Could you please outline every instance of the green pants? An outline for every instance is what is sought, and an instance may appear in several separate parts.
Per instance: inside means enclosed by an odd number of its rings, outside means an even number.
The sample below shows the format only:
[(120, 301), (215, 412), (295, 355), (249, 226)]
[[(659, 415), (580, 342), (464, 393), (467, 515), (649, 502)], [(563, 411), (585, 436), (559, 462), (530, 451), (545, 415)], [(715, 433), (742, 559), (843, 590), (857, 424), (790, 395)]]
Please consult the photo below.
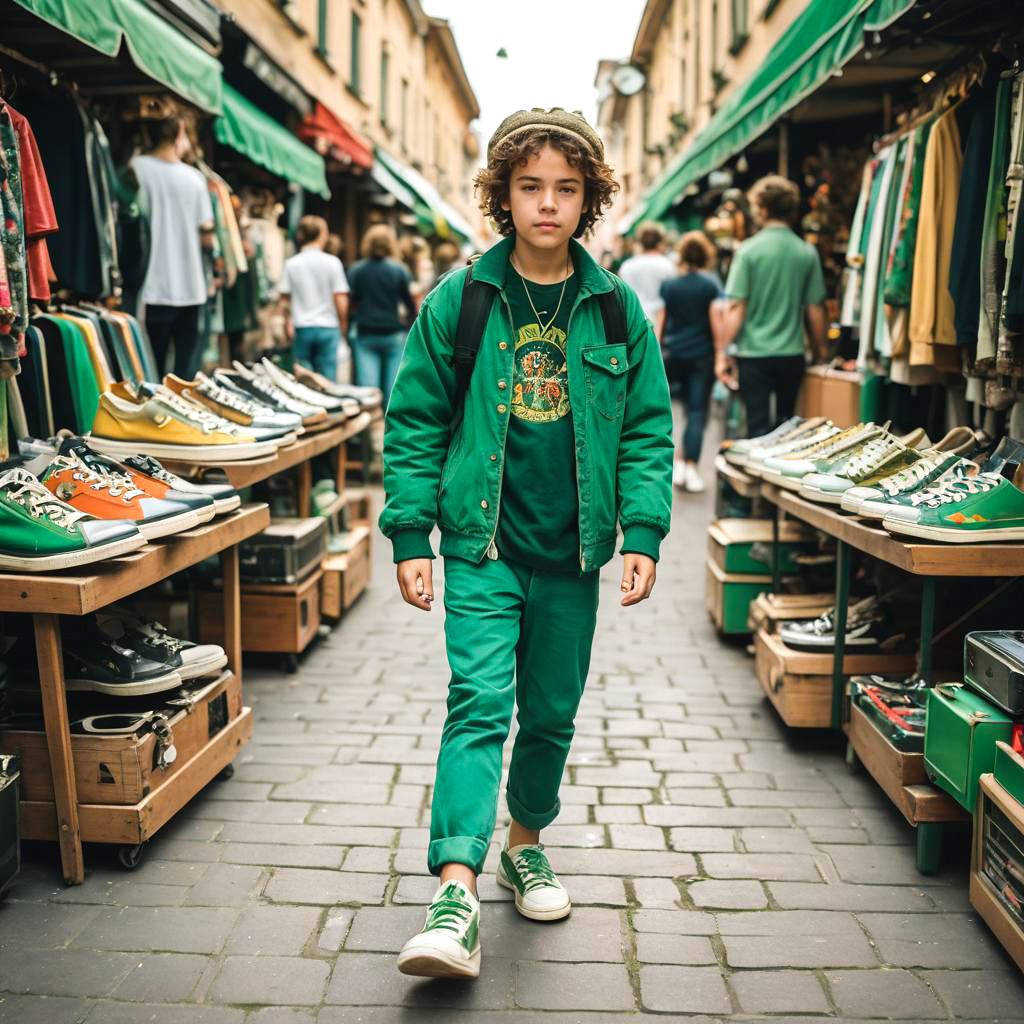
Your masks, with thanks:
[(512, 753), (506, 796), (511, 816), (526, 827), (540, 829), (555, 819), (560, 808), (558, 793), (588, 669), (596, 621), (599, 575), (596, 571), (582, 576), (536, 570), (509, 561), (486, 559), (478, 564), (453, 557), (445, 560), (445, 632), (451, 679), (433, 795), (428, 867), (436, 875), (447, 862), (462, 863), (481, 873), (495, 823), (503, 750), (515, 706), (519, 728)]

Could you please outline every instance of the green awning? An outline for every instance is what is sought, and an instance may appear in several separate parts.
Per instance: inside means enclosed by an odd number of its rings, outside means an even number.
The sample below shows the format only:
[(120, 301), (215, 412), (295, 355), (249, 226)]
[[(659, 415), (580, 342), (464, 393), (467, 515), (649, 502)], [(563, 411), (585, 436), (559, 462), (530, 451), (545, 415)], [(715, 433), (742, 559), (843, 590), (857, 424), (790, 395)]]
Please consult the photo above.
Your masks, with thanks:
[(228, 146), (274, 174), (325, 198), (330, 198), (324, 159), (280, 124), (258, 108), (225, 82), (223, 88), (223, 114), (215, 119), (214, 128), (216, 141)]
[(863, 48), (865, 32), (884, 29), (913, 6), (915, 0), (811, 0), (754, 73), (743, 85), (737, 87), (696, 139), (665, 172), (618, 227), (626, 234), (641, 220), (660, 218), (675, 203), (685, 188), (729, 159), (767, 130), (779, 118), (819, 88)]
[[(379, 148), (375, 152), (376, 160), (412, 194), (414, 201), (412, 208), (418, 219), (420, 230), (425, 234), (436, 234), (444, 238), (453, 237), (464, 242), (472, 242), (474, 233), (473, 228), (461, 213), (442, 197), (432, 183), (416, 170), (403, 164)], [(406, 205), (401, 196), (395, 196)]]
[(219, 112), (221, 105), (221, 66), (218, 60), (207, 53), (139, 0), (15, 0), (18, 4), (43, 20), (108, 57), (116, 57), (124, 42), (135, 65), (148, 76), (183, 98), (210, 112)]

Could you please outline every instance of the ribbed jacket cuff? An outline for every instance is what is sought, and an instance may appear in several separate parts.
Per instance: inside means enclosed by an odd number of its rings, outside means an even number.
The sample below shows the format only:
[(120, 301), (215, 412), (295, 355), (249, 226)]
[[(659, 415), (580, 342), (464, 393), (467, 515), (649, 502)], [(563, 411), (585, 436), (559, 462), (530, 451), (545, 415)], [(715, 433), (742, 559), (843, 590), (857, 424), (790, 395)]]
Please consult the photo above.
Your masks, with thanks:
[(413, 528), (407, 528), (396, 532), (390, 537), (393, 547), (393, 560), (396, 564), (409, 559), (434, 557), (429, 538), (429, 531)]
[(662, 536), (659, 530), (648, 525), (642, 524), (634, 524), (624, 528), (621, 554), (634, 553), (645, 555), (658, 562)]

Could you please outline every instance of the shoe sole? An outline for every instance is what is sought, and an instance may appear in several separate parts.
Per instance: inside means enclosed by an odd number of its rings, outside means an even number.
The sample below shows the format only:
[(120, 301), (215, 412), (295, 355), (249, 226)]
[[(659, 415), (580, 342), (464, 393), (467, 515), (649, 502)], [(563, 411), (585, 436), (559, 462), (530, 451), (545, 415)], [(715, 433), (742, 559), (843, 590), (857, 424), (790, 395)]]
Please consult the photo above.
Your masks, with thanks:
[(97, 680), (74, 678), (65, 678), (65, 689), (72, 691), (90, 691), (115, 696), (133, 697), (162, 692), (180, 687), (182, 682), (182, 675), (176, 670), (158, 678), (132, 683), (109, 683)]
[(98, 545), (77, 551), (45, 556), (35, 556), (25, 557), (0, 553), (0, 570), (32, 572), (62, 570), (105, 560), (135, 551), (147, 544), (146, 538), (140, 534), (117, 541)]
[(188, 680), (216, 673), (226, 667), (228, 659), (226, 653), (225, 653), (190, 664), (184, 663), (176, 670), (182, 680)]
[(514, 885), (506, 877), (499, 869), (496, 875), (496, 880), (498, 885), (513, 892), (515, 896), (515, 905), (518, 912), (523, 916), (531, 920), (542, 921), (560, 920), (569, 916), (572, 908), (571, 900), (567, 899), (565, 906), (546, 911), (532, 911), (524, 907), (521, 902), (521, 895)]
[[(825, 640), (786, 638), (780, 631), (779, 638), (787, 647), (795, 649), (804, 649), (817, 651), (824, 650), (834, 650), (835, 640)], [(877, 647), (880, 641), (870, 638), (849, 638), (845, 640), (844, 650), (848, 652), (852, 649), (858, 648)]]
[(220, 515), (237, 510), (241, 505), (241, 498), (238, 494), (222, 499), (215, 499), (214, 504), (214, 509), (215, 515)]
[(405, 975), (434, 978), (478, 978), (480, 973), (481, 951), (480, 947), (465, 960), (456, 959), (438, 950), (423, 946), (403, 950), (399, 955), (397, 963), (398, 970)]
[(174, 445), (141, 440), (121, 441), (91, 435), (88, 442), (99, 452), (116, 456), (127, 456), (140, 453), (172, 461), (197, 462), (217, 464), (259, 458), (276, 454), (278, 446), (272, 442), (243, 443), (228, 445)]
[(1000, 529), (990, 529), (965, 531), (885, 519), (882, 524), (888, 531), (922, 539), (933, 540), (945, 543), (957, 543), (964, 544), (988, 542), (1013, 542), (1024, 540), (1024, 527), (1011, 527)]
[(801, 486), (798, 491), (799, 495), (807, 500), (819, 503), (825, 503), (833, 505), (841, 505), (843, 491), (837, 492), (828, 492), (814, 488)]
[(184, 531), (206, 523), (213, 519), (216, 514), (216, 509), (213, 504), (204, 508), (191, 510), (162, 519), (149, 522), (136, 522), (137, 526), (147, 541), (153, 540)]

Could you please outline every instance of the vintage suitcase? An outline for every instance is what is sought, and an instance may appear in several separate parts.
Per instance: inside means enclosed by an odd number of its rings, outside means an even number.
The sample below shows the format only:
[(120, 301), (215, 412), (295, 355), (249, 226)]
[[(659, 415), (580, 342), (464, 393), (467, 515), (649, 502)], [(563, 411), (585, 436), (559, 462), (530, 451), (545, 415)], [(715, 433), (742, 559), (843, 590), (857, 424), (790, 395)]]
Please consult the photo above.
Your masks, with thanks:
[(927, 691), (899, 686), (898, 682), (872, 676), (855, 676), (850, 679), (850, 701), (861, 709), (893, 747), (902, 752), (920, 754), (924, 747), (926, 713), (925, 706)]
[(15, 880), (20, 870), (19, 786), (19, 758), (15, 755), (0, 755), (0, 896), (2, 896)]
[(243, 582), (293, 584), (303, 581), (318, 568), (327, 552), (328, 525), (324, 517), (284, 518), (274, 520), (268, 528), (239, 545), (240, 574)]
[[(772, 567), (772, 525), (770, 520), (725, 518), (713, 521), (708, 528), (708, 555), (726, 574), (770, 574)], [(802, 524), (787, 520), (780, 527), (780, 564), (782, 572), (791, 573), (799, 569), (794, 559), (797, 554), (815, 549), (814, 538)]]
[(725, 573), (710, 557), (706, 565), (706, 606), (713, 622), (719, 632), (729, 635), (749, 633), (748, 621), (751, 603), (759, 594), (769, 591), (772, 585), (772, 576), (758, 575), (741, 575)]
[(1005, 790), (1018, 801), (1024, 803), (1024, 756), (1016, 749), (1012, 745), (999, 741), (996, 745), (993, 773), (996, 779)]
[(1024, 631), (977, 631), (966, 634), (964, 650), (964, 681), (967, 686), (984, 696), (1006, 712), (1016, 716), (1024, 715)]
[(932, 782), (948, 792), (971, 814), (975, 810), (979, 776), (993, 771), (997, 741), (1011, 742), (1013, 722), (1004, 712), (976, 693), (957, 683), (940, 683), (929, 691), (924, 753), (927, 773)]

